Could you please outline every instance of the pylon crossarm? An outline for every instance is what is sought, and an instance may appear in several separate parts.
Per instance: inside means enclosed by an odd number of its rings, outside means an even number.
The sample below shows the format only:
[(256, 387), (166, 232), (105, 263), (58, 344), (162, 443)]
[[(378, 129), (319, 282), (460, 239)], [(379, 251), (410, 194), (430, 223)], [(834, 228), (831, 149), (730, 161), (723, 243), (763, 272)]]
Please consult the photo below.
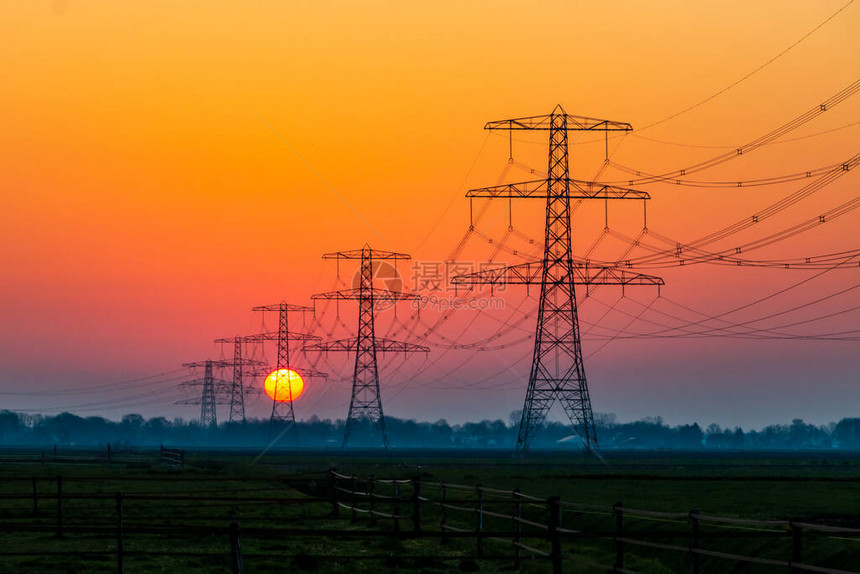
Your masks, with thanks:
[[(213, 382), (213, 388), (216, 393), (229, 393), (232, 389), (233, 383), (230, 381), (215, 379)], [(205, 379), (198, 380), (193, 380), (184, 382), (177, 385), (181, 388), (198, 387), (205, 385)]]
[(573, 270), (574, 276), (574, 283), (580, 285), (620, 285), (624, 286), (633, 285), (643, 285), (660, 286), (664, 285), (663, 279), (659, 277), (643, 274), (630, 272), (616, 267), (596, 267), (578, 264), (574, 264)]
[(359, 289), (349, 289), (322, 293), (313, 295), (311, 300), (358, 300), (362, 298), (371, 299), (376, 302), (382, 302), (412, 300), (418, 300), (420, 296), (416, 294), (367, 287), (363, 290)]
[[(237, 363), (235, 359), (223, 359), (221, 360), (212, 360), (211, 363), (213, 368), (232, 368)], [(265, 362), (252, 359), (241, 359), (240, 361), (243, 366), (260, 366), (265, 365)], [(192, 368), (205, 367), (205, 362), (195, 362), (193, 363), (183, 363), (182, 366)], [(217, 339), (213, 342), (219, 343), (234, 342), (234, 338), (227, 338), (223, 339)]]
[(192, 362), (182, 364), (183, 367), (191, 368), (206, 367), (207, 363), (211, 364), (212, 368), (225, 368), (232, 367), (234, 361), (230, 360), (223, 359), (219, 360), (212, 360)]
[[(241, 337), (242, 341), (255, 343), (267, 341), (277, 341), (279, 338), (279, 332), (269, 332), (267, 333), (254, 334)], [(314, 335), (303, 333), (291, 332), (283, 334), (283, 339), (294, 341), (310, 341), (321, 340), (321, 337)], [(214, 340), (215, 343), (223, 343), (234, 342), (234, 338), (222, 338)]]
[[(226, 359), (212, 362), (214, 368), (232, 368), (238, 365), (250, 367), (255, 367), (264, 366), (266, 362), (258, 360), (245, 358), (235, 359)], [(242, 342), (253, 342), (253, 340), (246, 337), (231, 337), (227, 338), (219, 338), (212, 341), (216, 343), (234, 343), (238, 340)], [(183, 366), (198, 366), (200, 365), (186, 364)]]
[(650, 195), (646, 192), (638, 190), (603, 184), (584, 180), (568, 179), (567, 181), (570, 187), (569, 197), (573, 199), (634, 199), (645, 200), (650, 199)]
[(369, 257), (375, 260), (408, 260), (412, 258), (409, 254), (377, 250), (365, 246), (365, 248), (356, 250), (350, 250), (338, 252), (327, 253), (322, 256), (323, 259), (362, 259), (362, 257)]
[[(455, 276), (451, 281), (454, 285), (496, 285), (519, 284), (542, 284), (543, 262), (528, 262), (521, 264), (489, 269), (473, 273)], [(586, 263), (572, 262), (573, 283), (580, 285), (663, 285), (664, 281), (659, 277), (626, 271), (612, 266), (593, 266)]]
[(542, 262), (528, 262), (523, 264), (487, 269), (477, 272), (455, 276), (451, 279), (451, 283), (457, 285), (496, 285), (519, 284), (539, 284), (541, 280)]
[(553, 116), (565, 115), (568, 131), (633, 131), (632, 125), (628, 123), (566, 114), (560, 106), (556, 106), (558, 113), (487, 122), (483, 129), (490, 130), (542, 130), (549, 131), (552, 127), (552, 120)]
[(312, 312), (314, 308), (307, 306), (282, 303), (278, 304), (256, 306), (252, 308), (252, 311), (263, 311), (278, 312), (282, 311), (299, 312)]
[[(401, 352), (405, 353), (414, 352), (429, 352), (430, 348), (406, 342), (381, 338), (375, 338), (376, 352)], [(357, 345), (357, 338), (349, 338), (308, 345), (304, 347), (304, 350), (319, 351), (334, 351), (355, 352)]]
[(548, 183), (547, 179), (507, 184), (474, 189), (467, 191), (466, 198), (526, 198), (531, 197), (538, 198), (547, 196)]
[[(173, 402), (178, 405), (198, 405), (202, 404), (203, 400), (199, 397), (196, 398), (186, 399)], [(220, 405), (225, 405), (230, 404), (230, 397), (224, 397), (216, 396), (213, 404)]]
[(303, 378), (322, 378), (327, 379), (329, 375), (325, 372), (308, 369), (298, 368), (296, 369)]
[[(180, 383), (178, 386), (183, 388), (186, 387), (198, 386), (202, 385), (206, 383), (206, 379), (195, 379)], [(222, 389), (231, 386), (232, 382), (220, 379), (213, 379), (212, 383), (216, 389)]]
[[(291, 365), (289, 368), (297, 372), (303, 379), (312, 378), (328, 378), (328, 373), (323, 372), (311, 369), (307, 369)], [(268, 367), (263, 369), (257, 370), (247, 374), (253, 377), (266, 377), (275, 369), (272, 367)]]
[(382, 338), (376, 338), (377, 351), (386, 352), (401, 352), (405, 353), (416, 352), (422, 352), (427, 353), (430, 351), (429, 347), (423, 346), (402, 341)]
[[(572, 199), (632, 199), (647, 200), (651, 197), (647, 192), (581, 180), (566, 179), (561, 182), (566, 183), (569, 190), (566, 195)], [(549, 194), (549, 179), (539, 180), (493, 186), (469, 190), (466, 194), (466, 198), (547, 198)]]

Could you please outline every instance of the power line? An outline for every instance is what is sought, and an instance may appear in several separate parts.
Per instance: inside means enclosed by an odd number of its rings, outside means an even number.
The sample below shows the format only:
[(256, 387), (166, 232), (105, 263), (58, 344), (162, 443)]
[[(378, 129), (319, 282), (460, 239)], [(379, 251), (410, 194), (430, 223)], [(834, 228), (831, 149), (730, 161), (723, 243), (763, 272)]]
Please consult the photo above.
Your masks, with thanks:
[[(50, 391), (51, 396), (60, 395), (90, 394), (94, 393), (107, 392), (115, 390), (125, 390), (125, 387), (132, 386), (144, 386), (157, 385), (174, 382), (184, 377), (182, 376), (176, 376), (174, 373), (185, 372), (184, 368), (163, 372), (158, 374), (115, 382), (69, 389), (55, 390)], [(40, 391), (18, 392), (0, 392), (1, 396), (37, 396), (44, 397), (46, 393), (45, 389)], [(151, 379), (163, 378), (160, 380), (154, 380)]]
[[(635, 132), (627, 134), (636, 138), (651, 142), (680, 147), (703, 149), (737, 149), (739, 145), (712, 145), (696, 144), (685, 142), (676, 142), (644, 136)], [(773, 141), (766, 145), (770, 146), (804, 140), (839, 131), (858, 125), (860, 125), (860, 121), (857, 121), (831, 129), (817, 132), (807, 135)]]
[(754, 187), (786, 183), (816, 177), (832, 171), (844, 169), (846, 164), (842, 162), (831, 164), (813, 169), (770, 177), (742, 180), (715, 180), (709, 181), (674, 178), (664, 178), (660, 176), (639, 171), (610, 160), (609, 164), (623, 172), (639, 175), (643, 174), (653, 180), (647, 183), (662, 183), (680, 186), (706, 188), (731, 188)]
[(750, 72), (715, 93), (700, 101), (682, 110), (662, 119), (647, 125), (639, 130), (642, 131), (669, 121), (697, 108), (727, 92), (759, 72), (794, 48), (821, 28), (852, 4), (854, 0), (850, 0), (833, 13), (826, 19), (786, 48)]
[(767, 133), (735, 149), (690, 166), (650, 177), (637, 177), (633, 179), (618, 181), (606, 181), (600, 183), (618, 185), (629, 185), (649, 183), (666, 179), (677, 179), (689, 174), (708, 169), (749, 153), (774, 141), (832, 109), (860, 91), (860, 79), (853, 82), (823, 102), (790, 121)]

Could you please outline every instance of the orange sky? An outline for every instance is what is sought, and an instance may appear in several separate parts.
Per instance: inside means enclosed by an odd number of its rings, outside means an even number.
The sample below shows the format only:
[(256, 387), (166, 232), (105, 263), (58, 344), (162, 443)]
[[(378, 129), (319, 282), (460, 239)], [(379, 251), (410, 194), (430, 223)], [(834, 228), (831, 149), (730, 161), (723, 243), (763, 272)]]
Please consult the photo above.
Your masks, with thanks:
[[(467, 188), (535, 177), (515, 168), (505, 172), (508, 140), (480, 129), (489, 120), (547, 113), (559, 102), (570, 113), (649, 125), (714, 94), (784, 50), (842, 6), (844, 0), (813, 2), (431, 2), (140, 2), (38, 0), (5, 3), (0, 10), (0, 179), (2, 203), (0, 214), (0, 389), (44, 388), (46, 397), (21, 399), (12, 408), (65, 405), (51, 393), (91, 381), (107, 382), (165, 370), (218, 353), (211, 339), (253, 331), (261, 326), (249, 307), (282, 300), (305, 304), (312, 293), (332, 287), (335, 265), (319, 260), (322, 252), (372, 246), (411, 253), (419, 260), (442, 260), (468, 228)], [(803, 417), (821, 422), (855, 414), (860, 397), (847, 384), (857, 379), (857, 342), (741, 342), (715, 340), (614, 342), (587, 365), (596, 409), (630, 417), (660, 414), (671, 420), (746, 424)], [(860, 9), (853, 4), (796, 47), (738, 86), (688, 113), (642, 132), (648, 138), (701, 146), (739, 146), (809, 110), (857, 79), (860, 68)], [(741, 219), (799, 188), (802, 182), (747, 190), (650, 187), (649, 228), (686, 241)], [(809, 272), (710, 267), (666, 270), (667, 295), (712, 315), (806, 278)], [(387, 413), (426, 419), (503, 418), (522, 403), (529, 358), (525, 359), (523, 380), (486, 391), (423, 388), (434, 375), (424, 373), (387, 405)], [(702, 179), (745, 179), (797, 172), (847, 160), (855, 153), (860, 127), (773, 146), (700, 175)], [(633, 136), (611, 141), (612, 160), (653, 173), (674, 169), (711, 157), (725, 149), (666, 145)], [(858, 217), (854, 214), (766, 250), (762, 258), (800, 257), (856, 247)], [(782, 229), (858, 195), (853, 173), (784, 213), (766, 231)], [(856, 271), (834, 271), (803, 292), (796, 290), (761, 313), (785, 309), (858, 282)], [(856, 123), (860, 102), (856, 96), (785, 137), (790, 139)], [(603, 143), (571, 146), (573, 174), (588, 180), (601, 169)], [(581, 254), (603, 227), (603, 205), (578, 210), (574, 238)], [(545, 170), (544, 134), (517, 134), (516, 160)], [(541, 205), (515, 206), (515, 225), (534, 238), (542, 238)], [(631, 237), (641, 228), (638, 209), (612, 205), (612, 224)], [(337, 417), (349, 384), (338, 383), (330, 399), (318, 398), (319, 416)], [(800, 328), (812, 333), (838, 331), (857, 322), (857, 313)], [(857, 304), (856, 293), (813, 310), (818, 315)], [(404, 366), (391, 385), (406, 385), (415, 372)], [(597, 320), (605, 309), (583, 306), (583, 320)], [(469, 256), (486, 258), (492, 247), (476, 244)], [(492, 392), (485, 411), (467, 407)], [(496, 323), (481, 320), (474, 328), (490, 334)], [(822, 400), (808, 407), (813, 380)], [(432, 368), (455, 367), (460, 359), (446, 358)], [(479, 359), (471, 368), (480, 374), (492, 360)], [(748, 405), (742, 414), (733, 414), (735, 399)], [(451, 412), (443, 396), (465, 406)], [(793, 389), (775, 403), (772, 392)], [(624, 248), (606, 244), (605, 257)]]

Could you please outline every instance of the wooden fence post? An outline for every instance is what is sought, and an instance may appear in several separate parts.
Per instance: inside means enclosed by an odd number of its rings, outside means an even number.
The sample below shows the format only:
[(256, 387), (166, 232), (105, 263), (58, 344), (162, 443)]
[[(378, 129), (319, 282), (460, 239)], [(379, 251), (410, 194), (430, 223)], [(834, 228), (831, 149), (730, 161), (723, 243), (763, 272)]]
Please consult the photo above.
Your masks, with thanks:
[(412, 511), (413, 525), (413, 532), (417, 534), (421, 532), (420, 503), (421, 503), (420, 496), (421, 491), (420, 482), (420, 477), (416, 476), (412, 480), (412, 485), (413, 489), (412, 496), (412, 503), (413, 507)]
[(233, 574), (243, 574), (243, 569), (240, 532), (240, 526), (239, 522), (232, 522), (229, 527), (230, 539), (232, 570)]
[(368, 489), (370, 500), (370, 524), (375, 525), (377, 521), (376, 519), (375, 510), (376, 507), (375, 502), (375, 475), (370, 475), (368, 482)]
[(117, 568), (118, 574), (123, 574), (124, 570), (124, 551), (123, 528), (123, 512), (122, 493), (117, 491), (116, 496), (116, 516), (117, 538)]
[(334, 470), (330, 470), (329, 473), (330, 477), (331, 495), (332, 510), (332, 514), (335, 518), (339, 517), (338, 490), (337, 478), (336, 474)]
[(699, 545), (699, 540), (700, 528), (699, 521), (697, 516), (699, 511), (698, 509), (693, 509), (689, 514), (689, 518), (692, 530), (692, 537), (690, 546), (692, 562), (692, 568), (693, 574), (699, 574), (699, 554), (691, 551), (698, 549)]
[[(447, 507), (448, 487), (446, 481), (441, 481), (441, 517), (440, 528), (444, 534), (447, 532)], [(451, 539), (446, 536), (441, 536), (441, 543), (446, 545)]]
[(798, 564), (802, 563), (802, 527), (795, 523), (794, 520), (790, 520), (789, 525), (791, 530), (792, 538), (791, 569), (791, 573), (798, 573), (802, 571), (794, 566)]
[(62, 537), (63, 533), (63, 510), (62, 487), (62, 478), (59, 474), (57, 477), (57, 506), (56, 527), (56, 531), (57, 537)]
[(476, 553), (477, 557), (483, 557), (483, 537), (482, 533), (483, 529), (483, 486), (479, 483), (476, 487), (477, 500), (476, 511), (477, 516), (476, 525)]
[(547, 499), (547, 503), (549, 515), (549, 537), (551, 545), (551, 550), (550, 557), (552, 564), (552, 570), (553, 574), (561, 574), (563, 570), (563, 565), (561, 549), (561, 541), (559, 529), (561, 524), (561, 509), (559, 496), (554, 496)]
[(623, 505), (620, 501), (613, 504), (613, 513), (615, 516), (615, 536), (616, 558), (614, 566), (614, 570), (618, 572), (622, 571), (624, 567), (624, 546), (621, 538), (623, 535)]
[(350, 482), (350, 491), (351, 489), (350, 497), (351, 519), (354, 523), (357, 519), (356, 500), (356, 476), (352, 474)]
[(519, 487), (512, 492), (514, 504), (513, 508), (514, 526), (514, 568), (519, 571), (521, 556), (521, 549), (519, 545), (521, 541), (522, 524), (521, 524), (520, 520), (522, 516), (522, 505)]
[(32, 478), (32, 487), (33, 507), (33, 511), (34, 515), (38, 515), (38, 499), (37, 480), (34, 475)]
[(394, 531), (399, 533), (400, 529), (399, 517), (400, 509), (400, 489), (399, 482), (395, 478), (393, 482), (394, 488), (394, 505), (393, 509), (394, 521)]

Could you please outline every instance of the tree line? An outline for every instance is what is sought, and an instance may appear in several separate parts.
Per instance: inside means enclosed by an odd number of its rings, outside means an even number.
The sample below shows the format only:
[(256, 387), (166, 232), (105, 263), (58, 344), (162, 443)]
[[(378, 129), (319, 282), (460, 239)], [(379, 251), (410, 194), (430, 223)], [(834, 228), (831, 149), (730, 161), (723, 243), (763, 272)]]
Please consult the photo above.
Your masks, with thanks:
[[(55, 445), (72, 446), (90, 446), (112, 444), (116, 446), (212, 446), (233, 447), (274, 445), (286, 447), (294, 446), (296, 438), (301, 446), (314, 448), (339, 447), (344, 436), (345, 421), (313, 418), (296, 423), (294, 428), (270, 428), (269, 420), (249, 420), (243, 423), (223, 423), (213, 428), (204, 428), (197, 421), (159, 417), (147, 419), (138, 414), (129, 414), (116, 421), (97, 416), (83, 417), (68, 413), (49, 416), (0, 411), (0, 444), (7, 446)], [(860, 418), (845, 418), (836, 423), (817, 426), (796, 418), (789, 424), (768, 425), (760, 429), (724, 428), (715, 423), (703, 428), (697, 423), (669, 426), (658, 416), (631, 422), (618, 422), (616, 415), (599, 413), (594, 416), (601, 449), (685, 450), (718, 449), (780, 450), (785, 449), (860, 449)], [(489, 448), (512, 449), (516, 443), (520, 412), (511, 412), (508, 422), (496, 420), (450, 424), (444, 419), (431, 422), (385, 417), (392, 448)], [(551, 421), (545, 424), (532, 443), (534, 449), (582, 449), (582, 444), (568, 425)], [(358, 428), (351, 434), (350, 444), (356, 446), (379, 444), (369, 428)]]

